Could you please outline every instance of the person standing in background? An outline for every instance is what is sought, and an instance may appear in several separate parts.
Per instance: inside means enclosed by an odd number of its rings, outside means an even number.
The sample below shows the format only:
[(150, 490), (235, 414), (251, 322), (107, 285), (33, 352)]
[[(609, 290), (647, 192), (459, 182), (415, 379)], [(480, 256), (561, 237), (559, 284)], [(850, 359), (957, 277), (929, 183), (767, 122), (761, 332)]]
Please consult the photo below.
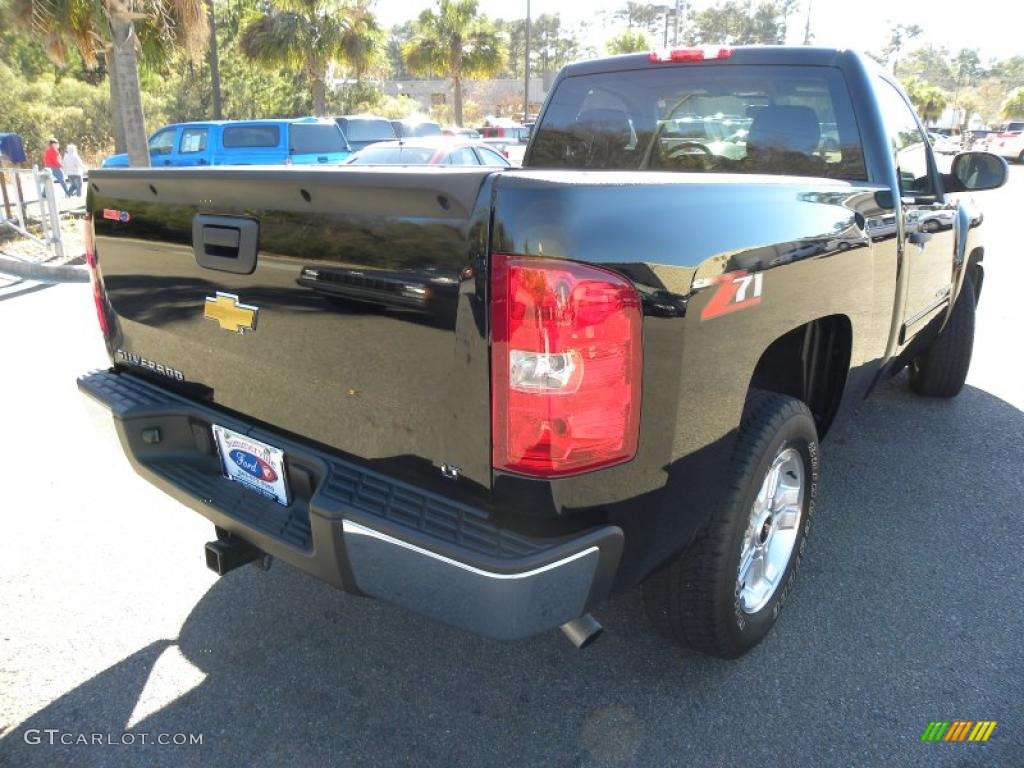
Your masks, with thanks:
[(69, 196), (81, 196), (82, 190), (82, 182), (84, 174), (84, 165), (79, 155), (75, 144), (69, 143), (65, 151), (63, 158), (63, 170), (70, 184), (70, 189)]
[(59, 151), (59, 143), (57, 139), (53, 138), (49, 141), (48, 146), (43, 155), (43, 163), (51, 172), (54, 178), (60, 185), (64, 191), (66, 196), (70, 194), (64, 178), (64, 174)]

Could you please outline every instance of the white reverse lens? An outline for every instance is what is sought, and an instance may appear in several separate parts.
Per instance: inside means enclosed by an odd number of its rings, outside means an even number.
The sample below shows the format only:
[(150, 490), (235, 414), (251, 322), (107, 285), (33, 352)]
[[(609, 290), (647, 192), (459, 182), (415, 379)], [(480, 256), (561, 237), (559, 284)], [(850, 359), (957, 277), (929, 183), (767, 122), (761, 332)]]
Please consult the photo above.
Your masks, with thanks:
[(509, 377), (511, 389), (526, 392), (571, 393), (577, 391), (582, 375), (582, 361), (576, 351), (560, 353), (543, 353), (511, 349), (509, 353)]

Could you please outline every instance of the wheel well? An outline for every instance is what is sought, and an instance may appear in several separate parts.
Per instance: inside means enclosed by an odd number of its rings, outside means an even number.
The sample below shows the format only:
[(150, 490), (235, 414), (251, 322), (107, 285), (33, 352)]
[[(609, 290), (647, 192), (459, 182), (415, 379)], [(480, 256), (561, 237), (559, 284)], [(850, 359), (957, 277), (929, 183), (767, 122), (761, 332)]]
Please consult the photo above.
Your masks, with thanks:
[(980, 296), (984, 279), (984, 270), (981, 263), (984, 256), (984, 250), (981, 248), (976, 248), (971, 253), (969, 257), (966, 269), (966, 273), (971, 276), (974, 288), (976, 304), (980, 302)]
[(750, 382), (750, 388), (776, 392), (800, 399), (808, 406), (815, 420), (819, 436), (825, 435), (838, 409), (849, 371), (852, 342), (852, 329), (849, 319), (841, 314), (817, 319), (794, 329), (774, 341), (763, 353), (756, 366)]

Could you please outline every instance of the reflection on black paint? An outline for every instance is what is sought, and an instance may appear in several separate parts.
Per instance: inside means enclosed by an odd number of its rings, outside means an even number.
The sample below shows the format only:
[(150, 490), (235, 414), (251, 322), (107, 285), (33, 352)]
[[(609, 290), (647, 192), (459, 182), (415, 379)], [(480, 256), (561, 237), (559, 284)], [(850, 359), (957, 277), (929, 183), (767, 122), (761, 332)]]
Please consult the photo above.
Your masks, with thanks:
[[(296, 282), (301, 286), (325, 295), (353, 302), (355, 307), (369, 306), (387, 310), (405, 310), (424, 315), (444, 326), (454, 328), (459, 292), (460, 270), (448, 268), (426, 267), (415, 269), (388, 271), (333, 267), (307, 267), (302, 268)], [(402, 313), (394, 316), (401, 319)]]

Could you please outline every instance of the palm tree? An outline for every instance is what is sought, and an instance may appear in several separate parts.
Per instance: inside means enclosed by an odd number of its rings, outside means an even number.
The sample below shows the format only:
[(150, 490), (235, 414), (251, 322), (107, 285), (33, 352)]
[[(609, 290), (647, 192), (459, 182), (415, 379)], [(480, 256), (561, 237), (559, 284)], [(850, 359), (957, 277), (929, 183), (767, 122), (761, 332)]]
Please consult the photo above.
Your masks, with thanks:
[(326, 80), (330, 67), (338, 61), (350, 63), (360, 75), (380, 47), (382, 37), (368, 0), (340, 4), (335, 0), (274, 0), (270, 13), (250, 23), (243, 31), (240, 41), (241, 52), (259, 64), (270, 67), (293, 67), (302, 71), (310, 80), (315, 115), (326, 115)]
[(452, 80), (454, 96), (454, 114), (456, 125), (463, 126), (463, 103), (462, 86), (463, 80), (490, 77), (500, 73), (505, 65), (506, 52), (503, 39), (493, 24), (484, 17), (477, 15), (477, 0), (439, 0), (436, 11), (424, 10), (414, 24), (413, 36), (403, 47), (403, 55), (410, 72), (426, 76), (441, 75)]
[(922, 120), (927, 124), (938, 120), (947, 106), (949, 100), (947, 94), (936, 86), (924, 83), (916, 78), (907, 78), (902, 83), (908, 96)]
[(94, 65), (100, 52), (104, 54), (110, 84), (111, 110), (118, 141), (123, 136), (131, 166), (149, 166), (149, 156), (138, 72), (138, 58), (141, 47), (138, 30), (143, 28), (153, 48), (162, 49), (169, 45), (183, 49), (194, 57), (199, 55), (207, 41), (207, 27), (203, 0), (11, 0), (9, 7), (11, 20), (23, 28), (31, 30), (42, 41), (50, 57), (59, 63), (65, 62), (72, 47), (78, 51), (87, 67)]
[(212, 95), (212, 116), (214, 120), (221, 120), (223, 116), (223, 105), (221, 87), (221, 78), (219, 58), (215, 10), (213, 0), (206, 0), (209, 34), (208, 61), (210, 68)]
[(627, 29), (619, 35), (608, 40), (605, 45), (607, 52), (612, 55), (649, 51), (651, 47), (643, 33), (639, 31), (633, 32)]
[(1008, 119), (1018, 118), (1020, 115), (1024, 115), (1024, 86), (1011, 91), (1001, 106), (1001, 112), (1002, 116)]
[(345, 8), (351, 29), (350, 44), (342, 61), (351, 67), (358, 83), (368, 71), (383, 66), (386, 61), (385, 33), (379, 27), (371, 7), (377, 0), (351, 0)]

